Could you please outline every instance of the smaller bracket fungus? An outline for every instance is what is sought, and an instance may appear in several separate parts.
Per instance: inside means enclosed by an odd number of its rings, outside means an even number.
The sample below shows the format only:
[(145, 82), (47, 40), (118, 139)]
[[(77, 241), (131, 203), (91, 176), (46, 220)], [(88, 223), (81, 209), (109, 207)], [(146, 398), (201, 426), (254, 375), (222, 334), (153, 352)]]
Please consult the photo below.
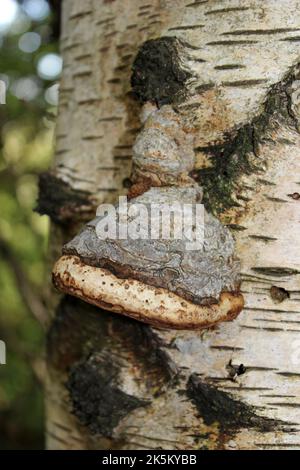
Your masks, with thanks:
[(82, 231), (63, 248), (63, 255), (57, 262), (53, 271), (53, 283), (59, 289), (104, 309), (128, 316), (160, 328), (189, 329), (207, 328), (219, 322), (234, 319), (243, 308), (244, 302), (240, 291), (239, 264), (234, 255), (234, 241), (229, 229), (205, 210), (202, 204), (202, 190), (189, 175), (194, 166), (194, 128), (170, 105), (172, 96), (181, 96), (182, 87), (191, 75), (182, 66), (182, 44), (175, 38), (163, 38), (145, 43), (134, 62), (132, 82), (134, 90), (144, 104), (141, 115), (143, 127), (133, 147), (133, 166), (131, 180), (133, 184), (129, 191), (129, 203), (126, 199), (126, 211), (120, 204), (111, 211), (98, 211), (95, 219), (86, 225)]
[(156, 106), (147, 104), (143, 112), (144, 126), (137, 138), (133, 147), (133, 167), (131, 181), (136, 184), (144, 181), (148, 182), (150, 186), (190, 185), (194, 184), (194, 180), (187, 175), (193, 170), (194, 164), (193, 135), (184, 130), (179, 116), (171, 107), (167, 105), (158, 110)]

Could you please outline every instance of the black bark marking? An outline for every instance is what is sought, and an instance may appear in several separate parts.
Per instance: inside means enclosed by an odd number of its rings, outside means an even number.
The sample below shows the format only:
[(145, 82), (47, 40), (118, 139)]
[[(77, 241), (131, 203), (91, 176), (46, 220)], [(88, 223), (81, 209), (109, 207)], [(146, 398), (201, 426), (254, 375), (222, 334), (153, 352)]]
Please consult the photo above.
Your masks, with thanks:
[(132, 148), (132, 144), (128, 145), (117, 145), (113, 148), (115, 149), (122, 150), (127, 150)]
[(231, 70), (245, 68), (245, 66), (244, 65), (236, 64), (225, 64), (223, 65), (215, 66), (214, 68), (217, 70)]
[(107, 80), (107, 83), (112, 84), (118, 84), (122, 81), (121, 80), (120, 78), (114, 78)]
[(263, 84), (268, 83), (268, 80), (266, 79), (255, 79), (251, 80), (241, 80), (225, 82), (222, 82), (222, 86), (233, 87), (237, 87), (242, 88), (246, 87), (257, 86)]
[(37, 204), (35, 211), (42, 215), (48, 215), (54, 223), (65, 225), (71, 222), (69, 221), (86, 220), (93, 216), (94, 207), (89, 197), (89, 193), (83, 191), (75, 190), (68, 184), (50, 172), (45, 172), (40, 174), (39, 179), (39, 192)]
[(110, 116), (108, 117), (99, 118), (98, 121), (99, 122), (110, 122), (121, 121), (122, 119), (122, 117), (114, 116)]
[(295, 32), (300, 31), (300, 29), (298, 28), (277, 28), (273, 29), (266, 29), (246, 30), (242, 30), (228, 31), (221, 34), (225, 36), (230, 35), (236, 36), (243, 35), (241, 36), (248, 35), (269, 35), (288, 32)]
[(257, 240), (260, 240), (266, 242), (270, 242), (275, 241), (278, 239), (274, 237), (265, 236), (261, 235), (249, 235), (249, 239), (250, 238)]
[(246, 371), (247, 370), (245, 366), (242, 363), (238, 365), (232, 364), (232, 360), (230, 359), (229, 363), (226, 366), (226, 368), (228, 372), (228, 378), (229, 376), (230, 380), (235, 381), (238, 376), (243, 375)]
[(267, 199), (273, 202), (278, 203), (286, 203), (289, 202), (285, 200), (280, 198), (272, 197), (271, 197), (267, 195), (265, 195), (266, 199)]
[(300, 36), (296, 36), (298, 37), (290, 37), (282, 39), (281, 40), (281, 41), (296, 42), (300, 42)]
[(200, 50), (203, 48), (199, 47), (198, 47), (189, 43), (185, 41), (181, 41), (184, 46), (189, 49), (194, 50)]
[(288, 449), (290, 448), (294, 448), (299, 449), (300, 447), (300, 442), (298, 443), (272, 443), (274, 444), (268, 443), (262, 443), (258, 442), (253, 444), (260, 448), (269, 449), (274, 448), (275, 451), (278, 447), (282, 448), (286, 448)]
[(201, 93), (212, 89), (215, 87), (215, 84), (211, 83), (207, 83), (199, 85), (195, 88), (195, 90), (197, 93)]
[[(292, 70), (284, 81), (280, 82), (272, 87), (269, 93), (265, 103), (263, 112), (249, 123), (227, 136), (224, 144), (219, 144), (202, 147), (195, 149), (206, 153), (210, 159), (211, 166), (197, 171), (195, 178), (204, 189), (204, 204), (209, 211), (217, 215), (233, 207), (237, 207), (238, 203), (237, 199), (243, 188), (238, 185), (239, 177), (244, 174), (258, 173), (261, 169), (261, 163), (258, 153), (259, 144), (264, 140), (266, 132), (271, 131), (278, 126), (278, 123), (282, 122), (288, 125), (292, 128), (296, 128), (296, 124), (290, 112), (290, 105), (287, 90), (294, 80), (294, 70)], [(235, 82), (235, 85), (243, 86), (256, 85), (252, 82), (247, 84), (244, 80), (243, 82)], [(269, 184), (264, 179), (264, 184)], [(251, 159), (250, 155), (256, 157)], [(260, 270), (256, 272), (264, 273)]]
[(100, 103), (103, 100), (99, 98), (87, 98), (82, 99), (78, 99), (78, 104), (84, 105), (82, 104), (88, 105), (92, 105)]
[(194, 374), (192, 374), (189, 379), (187, 386), (187, 396), (195, 405), (201, 417), (207, 425), (211, 425), (216, 422), (219, 423), (221, 430), (233, 435), (239, 428), (256, 428), (262, 431), (272, 431), (282, 425), (283, 423), (279, 421), (263, 417), (257, 415), (255, 407), (234, 399), (227, 393), (220, 390), (213, 386), (207, 384)]
[(285, 289), (281, 287), (276, 286), (272, 286), (270, 289), (270, 295), (272, 299), (275, 303), (281, 303), (285, 300), (289, 298), (290, 298), (290, 296), (289, 292)]
[(186, 7), (190, 7), (192, 8), (196, 7), (201, 6), (204, 4), (208, 3), (208, 0), (201, 0), (203, 1), (199, 0), (201, 1), (196, 1), (193, 3), (187, 4)]
[(183, 45), (177, 38), (171, 37), (162, 37), (162, 38), (147, 41), (143, 44), (138, 53), (132, 67), (132, 72), (131, 83), (134, 93), (141, 102), (151, 101), (162, 105), (182, 100), (186, 94), (186, 82), (192, 76), (191, 73), (183, 68), (179, 50)]
[(238, 231), (242, 231), (247, 230), (247, 227), (242, 226), (238, 224), (227, 224), (227, 227), (231, 229), (232, 230)]
[(64, 51), (74, 49), (82, 45), (82, 43), (81, 42), (77, 42), (77, 43), (68, 44), (64, 46), (62, 46), (62, 50)]
[[(261, 331), (278, 332), (278, 331), (283, 332), (300, 332), (300, 330), (298, 329), (278, 328), (262, 327), (258, 327), (245, 325), (241, 325), (242, 328), (249, 329), (255, 329)], [(298, 312), (293, 312), (296, 313), (300, 313)], [(291, 313), (290, 311), (289, 313)]]
[(98, 351), (103, 347), (104, 341), (104, 335), (106, 332), (106, 326), (111, 315), (107, 312), (101, 312), (99, 316), (99, 309), (70, 296), (64, 296), (56, 308), (55, 317), (47, 336), (47, 353), (49, 362), (54, 369), (65, 372), (74, 363), (89, 355), (93, 351)]
[(76, 72), (73, 74), (73, 78), (79, 78), (88, 77), (92, 75), (92, 71), (90, 70), (88, 71)]
[(262, 372), (275, 371), (278, 369), (276, 368), (271, 367), (257, 366), (248, 366), (247, 369), (247, 371), (260, 371)]
[(87, 426), (92, 434), (97, 433), (107, 437), (111, 437), (114, 429), (124, 417), (135, 409), (147, 405), (147, 402), (137, 397), (125, 393), (119, 386), (118, 381), (119, 367), (107, 356), (104, 358), (96, 355), (92, 355), (86, 360), (84, 360), (72, 366), (67, 384), (73, 406), (73, 412), (78, 418), (83, 425)]
[(97, 21), (96, 24), (97, 25), (101, 25), (113, 22), (115, 19), (114, 17), (110, 17), (102, 20)]
[[(252, 307), (244, 307), (244, 310), (253, 311), (263, 312), (280, 313), (287, 313), (286, 310), (282, 309), (278, 309), (272, 308), (267, 309), (262, 307), (258, 308)], [(293, 311), (289, 310), (288, 314), (289, 313), (299, 314), (299, 311)]]
[(207, 15), (218, 14), (235, 12), (245, 11), (251, 9), (248, 7), (230, 7), (228, 8), (218, 9), (209, 11), (204, 14)]
[(220, 350), (229, 351), (241, 351), (245, 349), (241, 347), (230, 346), (224, 345), (212, 345), (214, 346), (210, 346), (210, 349)]
[(206, 60), (203, 59), (198, 57), (199, 58), (197, 58), (190, 56), (189, 55), (189, 60), (191, 60), (195, 62), (204, 63), (206, 63)]
[(180, 26), (169, 28), (169, 31), (182, 30), (187, 30), (203, 28), (206, 25), (201, 24), (199, 25), (188, 25)]
[(70, 15), (69, 19), (73, 20), (76, 19), (81, 18), (85, 16), (90, 15), (92, 14), (92, 10), (90, 10), (88, 11), (78, 12)]
[(114, 155), (114, 158), (117, 160), (130, 160), (132, 159), (132, 155)]
[(273, 320), (262, 318), (254, 318), (255, 321), (267, 322), (268, 323), (290, 324), (295, 325), (295, 324), (298, 325), (300, 324), (300, 321), (284, 320)]
[(160, 20), (156, 20), (149, 22), (149, 26), (162, 23), (162, 21)]
[(300, 274), (300, 271), (297, 270), (292, 268), (276, 267), (253, 267), (252, 270), (260, 274), (263, 274), (267, 276), (283, 277), (288, 276)]
[(57, 308), (55, 317), (47, 337), (47, 350), (48, 362), (55, 371), (60, 373), (63, 378), (68, 372), (74, 363), (83, 364), (92, 356), (104, 358), (108, 356), (122, 371), (123, 378), (129, 373), (139, 391), (138, 395), (146, 401), (150, 400), (164, 392), (168, 386), (177, 382), (178, 374), (176, 366), (169, 356), (160, 339), (152, 329), (142, 323), (120, 316), (116, 316), (103, 310), (99, 312), (99, 308), (90, 305), (71, 296), (64, 296)]
[(139, 12), (137, 16), (140, 17), (149, 15), (149, 11), (143, 11)]
[(57, 155), (62, 155), (69, 152), (71, 150), (67, 148), (63, 149), (65, 148), (63, 148), (61, 149), (56, 150), (56, 155), (59, 156)]
[(280, 398), (296, 398), (296, 395), (288, 395), (272, 394), (263, 394), (265, 395), (260, 395), (260, 397), (264, 397), (265, 399), (265, 397)]
[(272, 388), (262, 387), (241, 387), (240, 385), (238, 386), (222, 386), (222, 389), (225, 390), (236, 390), (240, 392), (247, 391), (267, 391), (272, 390)]
[(259, 182), (265, 185), (272, 186), (276, 186), (276, 184), (270, 181), (260, 178), (259, 177), (258, 182)]
[(300, 373), (288, 372), (277, 372), (277, 376), (278, 375), (285, 377), (291, 378), (300, 379)]
[(103, 138), (105, 136), (101, 135), (85, 135), (87, 136), (83, 136), (82, 139), (83, 140), (89, 140), (87, 141), (94, 140), (98, 140)]
[(291, 403), (285, 402), (287, 403), (281, 402), (277, 402), (271, 403), (272, 402), (268, 403), (267, 404), (267, 405), (272, 406), (278, 406), (294, 408), (300, 408), (300, 403)]
[(251, 40), (221, 40), (223, 41), (217, 40), (219, 41), (212, 41), (206, 44), (207, 45), (216, 45), (231, 46), (250, 45), (255, 44), (259, 41)]

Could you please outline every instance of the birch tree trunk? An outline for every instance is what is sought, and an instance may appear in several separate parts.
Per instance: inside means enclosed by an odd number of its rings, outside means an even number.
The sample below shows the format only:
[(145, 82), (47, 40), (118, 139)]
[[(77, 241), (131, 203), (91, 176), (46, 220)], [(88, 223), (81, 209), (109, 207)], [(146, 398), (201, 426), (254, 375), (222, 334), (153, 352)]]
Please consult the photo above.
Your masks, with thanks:
[(236, 320), (205, 331), (177, 331), (156, 329), (119, 315), (108, 313), (67, 296), (59, 299), (51, 292), (51, 305), (56, 304), (48, 339), (47, 444), (49, 449), (300, 449), (300, 335), (300, 205), (300, 97), (300, 0), (105, 0), (64, 0), (61, 45), (64, 67), (61, 84), (55, 167), (40, 180), (40, 211), (48, 213), (52, 219), (51, 262), (59, 256), (62, 244), (73, 236), (81, 224), (93, 217), (98, 203), (115, 201), (119, 193), (126, 194), (130, 172), (132, 146), (141, 126), (139, 118), (140, 105), (132, 94), (130, 85), (131, 67), (140, 47), (148, 40), (167, 36), (179, 39), (186, 49), (190, 68), (194, 71), (193, 94), (178, 108), (196, 123), (195, 149), (197, 160), (193, 175), (203, 188), (206, 208), (231, 229), (236, 241), (236, 251), (242, 263), (242, 290), (246, 306)]

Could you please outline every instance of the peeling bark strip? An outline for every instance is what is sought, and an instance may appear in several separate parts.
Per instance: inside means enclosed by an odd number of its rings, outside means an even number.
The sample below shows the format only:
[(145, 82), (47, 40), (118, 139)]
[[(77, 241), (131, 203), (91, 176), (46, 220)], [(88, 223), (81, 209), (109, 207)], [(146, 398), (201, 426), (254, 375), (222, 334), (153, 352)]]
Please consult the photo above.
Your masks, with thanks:
[(134, 93), (141, 102), (153, 102), (159, 105), (168, 104), (184, 100), (186, 93), (185, 87), (187, 82), (192, 76), (191, 72), (183, 65), (184, 55), (184, 47), (178, 39), (174, 37), (163, 37), (158, 39), (146, 41), (141, 47), (133, 64), (131, 83)]
[(233, 435), (241, 428), (255, 428), (265, 432), (282, 428), (283, 423), (278, 420), (274, 420), (256, 415), (256, 408), (239, 401), (235, 400), (227, 393), (202, 381), (198, 376), (194, 374), (190, 376), (187, 386), (187, 396), (193, 401), (205, 423), (208, 425), (215, 423), (219, 424), (222, 430), (226, 430), (227, 433)]
[(73, 405), (73, 412), (79, 419), (81, 423), (87, 426), (93, 434), (97, 433), (107, 437), (111, 437), (114, 429), (124, 417), (135, 409), (142, 406), (146, 406), (147, 402), (128, 394), (124, 393), (118, 386), (118, 368), (108, 355), (104, 358), (93, 354), (90, 358), (72, 366), (69, 378), (67, 385)]
[(39, 179), (39, 194), (36, 210), (40, 215), (49, 215), (52, 221), (58, 224), (66, 224), (70, 222), (80, 221), (88, 219), (92, 217), (95, 209), (92, 203), (89, 192), (84, 191), (74, 190), (69, 184), (60, 179), (50, 172), (45, 172), (40, 174)]
[(274, 286), (273, 285), (270, 289), (270, 293), (271, 297), (276, 303), (280, 303), (289, 298), (290, 298), (290, 296), (289, 292), (285, 289), (280, 287)]

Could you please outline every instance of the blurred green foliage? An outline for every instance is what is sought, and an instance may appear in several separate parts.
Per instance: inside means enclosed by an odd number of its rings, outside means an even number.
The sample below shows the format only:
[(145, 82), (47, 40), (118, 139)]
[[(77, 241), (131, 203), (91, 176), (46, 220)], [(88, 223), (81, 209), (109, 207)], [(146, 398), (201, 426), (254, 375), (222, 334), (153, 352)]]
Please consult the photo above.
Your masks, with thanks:
[[(43, 375), (43, 330), (34, 317), (43, 309), (43, 286), (48, 282), (45, 262), (49, 222), (46, 216), (41, 217), (33, 211), (36, 204), (38, 173), (49, 167), (53, 152), (53, 139), (56, 111), (54, 100), (47, 101), (45, 93), (55, 82), (51, 79), (46, 80), (37, 73), (39, 60), (48, 53), (57, 51), (57, 39), (53, 34), (53, 26), (57, 13), (50, 9), (46, 14), (34, 19), (28, 13), (25, 7), (29, 5), (34, 14), (34, 2), (29, 3), (18, 1), (18, 10), (9, 27), (1, 31), (1, 19), (0, 24), (0, 78), (7, 82), (6, 104), (0, 105), (0, 287), (0, 340), (5, 341), (7, 350), (6, 365), (0, 365), (0, 449), (34, 449), (43, 448), (43, 395), (39, 377)], [(25, 52), (19, 48), (21, 36), (24, 42), (32, 36), (23, 36), (27, 32), (35, 32), (34, 39), (38, 38), (41, 44), (32, 52)], [(0, 1), (0, 12), (9, 3)], [(45, 7), (46, 0), (41, 0)], [(34, 1), (39, 8), (38, 1)]]

